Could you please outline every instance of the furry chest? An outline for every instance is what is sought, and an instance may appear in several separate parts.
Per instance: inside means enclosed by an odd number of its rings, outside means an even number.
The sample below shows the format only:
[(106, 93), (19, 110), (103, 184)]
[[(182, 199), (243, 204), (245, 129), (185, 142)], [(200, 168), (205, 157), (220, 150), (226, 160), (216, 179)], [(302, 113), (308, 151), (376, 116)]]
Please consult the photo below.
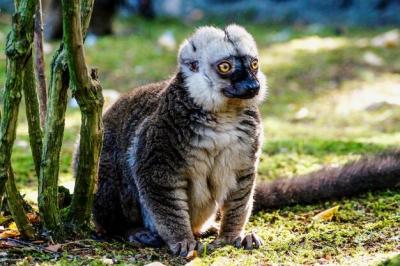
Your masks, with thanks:
[(242, 170), (254, 166), (254, 152), (251, 147), (255, 140), (245, 137), (242, 131), (238, 130), (233, 126), (223, 131), (212, 130), (208, 128), (203, 131), (201, 136), (194, 138), (191, 144), (192, 148), (187, 161), (189, 166), (185, 172), (190, 184), (188, 196), (189, 196), (189, 210), (191, 218), (192, 230), (197, 233), (216, 212), (218, 208), (228, 196), (230, 191), (234, 190), (237, 185), (237, 175)]
[(221, 131), (205, 129), (202, 135), (194, 139), (192, 143), (194, 147), (190, 152), (189, 161), (189, 166), (186, 172), (191, 184), (190, 194), (192, 205), (201, 206), (205, 206), (213, 202), (220, 204), (224, 201), (230, 191), (236, 187), (236, 181), (238, 172), (254, 165), (254, 159), (252, 147), (252, 139), (245, 137), (242, 131), (236, 129), (233, 126)]

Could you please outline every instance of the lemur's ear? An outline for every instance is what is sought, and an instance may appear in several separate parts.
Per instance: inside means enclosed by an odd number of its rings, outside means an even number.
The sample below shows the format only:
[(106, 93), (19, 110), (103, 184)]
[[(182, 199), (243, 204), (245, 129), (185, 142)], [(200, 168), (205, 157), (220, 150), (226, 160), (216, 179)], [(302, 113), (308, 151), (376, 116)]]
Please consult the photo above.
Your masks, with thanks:
[(196, 53), (197, 49), (193, 41), (189, 39), (190, 40), (185, 40), (182, 44), (179, 50), (178, 59), (179, 63), (183, 66), (190, 70), (190, 71), (195, 73), (199, 71), (199, 63), (198, 56), (200, 56)]
[(199, 70), (199, 62), (196, 60), (192, 61), (189, 63), (189, 69), (193, 72), (198, 72)]
[(190, 71), (195, 73), (198, 72), (199, 72), (199, 61), (195, 60), (186, 59), (181, 61), (181, 65), (183, 65), (187, 67)]

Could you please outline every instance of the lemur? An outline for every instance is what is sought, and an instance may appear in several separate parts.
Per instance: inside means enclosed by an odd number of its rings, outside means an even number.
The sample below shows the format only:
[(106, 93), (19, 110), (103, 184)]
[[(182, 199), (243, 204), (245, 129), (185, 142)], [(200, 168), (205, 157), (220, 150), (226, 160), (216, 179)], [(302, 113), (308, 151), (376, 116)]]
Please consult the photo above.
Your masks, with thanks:
[(306, 203), (334, 197), (348, 196), (364, 191), (393, 187), (400, 184), (400, 152), (388, 153), (350, 163), (340, 168), (328, 168), (299, 178), (281, 179), (268, 183), (256, 183), (257, 167), (261, 151), (263, 125), (257, 105), (263, 100), (267, 92), (266, 79), (259, 66), (258, 52), (254, 39), (243, 27), (231, 25), (222, 30), (214, 27), (201, 27), (181, 45), (178, 55), (178, 71), (170, 80), (141, 87), (123, 96), (104, 113), (104, 141), (100, 159), (98, 186), (94, 202), (93, 213), (98, 232), (124, 236), (129, 240), (151, 246), (167, 245), (173, 254), (183, 256), (196, 249), (200, 250), (202, 246), (197, 237), (220, 213), (220, 226), (217, 237), (211, 245), (217, 246), (228, 244), (247, 249), (257, 248), (263, 243), (255, 233), (245, 234), (244, 228), (252, 212), (297, 203)]

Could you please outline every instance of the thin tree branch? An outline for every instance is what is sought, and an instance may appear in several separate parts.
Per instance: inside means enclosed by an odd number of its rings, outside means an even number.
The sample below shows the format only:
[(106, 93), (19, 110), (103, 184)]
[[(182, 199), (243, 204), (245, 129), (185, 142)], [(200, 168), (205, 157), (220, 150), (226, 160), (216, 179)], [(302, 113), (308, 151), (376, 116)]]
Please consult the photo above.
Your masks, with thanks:
[(81, 3), (81, 18), (82, 24), (81, 22), (82, 28), (82, 34), (84, 40), (86, 38), (90, 23), (93, 10), (94, 2), (94, 0), (82, 0)]
[(8, 170), (8, 179), (6, 183), (7, 202), (11, 212), (13, 218), (22, 236), (29, 239), (33, 239), (35, 235), (35, 232), (26, 215), (24, 208), (24, 204), (21, 196), (20, 196), (15, 184), (14, 174), (11, 166)]
[(34, 73), (33, 59), (34, 58), (30, 57), (26, 64), (24, 79), (24, 84), (23, 88), (27, 121), (28, 123), (29, 138), (32, 155), (35, 166), (35, 170), (38, 178), (40, 173), (40, 161), (42, 145), (42, 131), (40, 125), (39, 111), (39, 107), (38, 98), (36, 90), (36, 85)]
[(43, 47), (43, 38), (42, 9), (42, 5), (41, 0), (37, 0), (38, 2), (35, 19), (34, 37), (35, 65), (36, 74), (36, 78), (38, 82), (38, 89), (40, 113), (40, 124), (42, 128), (44, 127), (46, 114), (47, 110), (47, 90), (45, 72), (45, 65)]
[(50, 81), (48, 104), (48, 111), (46, 115), (46, 121), (44, 133), (39, 180), (39, 185), (38, 202), (40, 214), (43, 219), (45, 228), (54, 238), (59, 239), (63, 238), (64, 233), (59, 213), (58, 204), (58, 186), (59, 160), (64, 130), (65, 120), (65, 113), (68, 99), (67, 94), (69, 83), (69, 77), (64, 58), (63, 46), (60, 46), (53, 58)]
[[(81, 228), (88, 224), (92, 206), (94, 191), (94, 186), (98, 171), (98, 164), (102, 143), (103, 130), (102, 123), (102, 114), (103, 98), (100, 85), (97, 79), (97, 74), (94, 70), (89, 74), (84, 52), (80, 6), (79, 1), (69, 0), (62, 0), (64, 41), (67, 54), (67, 58), (73, 95), (75, 96), (82, 112), (82, 120), (80, 136), (79, 156), (79, 160), (73, 197), (69, 216), (73, 225), (77, 228)], [(88, 7), (89, 1), (83, 1), (82, 6)], [(83, 25), (88, 25), (87, 17), (83, 22)], [(92, 5), (94, 1), (90, 1)]]

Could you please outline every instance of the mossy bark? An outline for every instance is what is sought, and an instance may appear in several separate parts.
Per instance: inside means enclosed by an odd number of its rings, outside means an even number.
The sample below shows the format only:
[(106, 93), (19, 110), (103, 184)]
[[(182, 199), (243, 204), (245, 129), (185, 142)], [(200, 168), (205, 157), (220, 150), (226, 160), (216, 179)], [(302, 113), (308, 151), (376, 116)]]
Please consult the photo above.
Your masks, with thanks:
[(36, 78), (38, 82), (38, 89), (40, 113), (40, 124), (43, 129), (45, 122), (45, 118), (47, 110), (47, 91), (45, 71), (45, 65), (43, 47), (43, 34), (42, 11), (42, 1), (38, 0), (38, 4), (37, 6), (35, 20), (34, 36), (35, 50), (34, 48), (35, 54), (35, 63), (36, 67), (35, 68)]
[(32, 49), (34, 17), (37, 1), (27, 0), (16, 1), (16, 11), (13, 17), (12, 29), (7, 38), (6, 46), (7, 66), (7, 76), (3, 100), (3, 114), (0, 127), (0, 191), (3, 193), (5, 184), (8, 198), (8, 204), (18, 228), (23, 236), (30, 238), (33, 237), (33, 229), (28, 220), (18, 195), (11, 166), (11, 155), (16, 133), (17, 121), (22, 88), (26, 85), (25, 75), (29, 75), (30, 68), (26, 66), (32, 59)]
[(10, 165), (8, 172), (8, 179), (6, 183), (7, 202), (13, 218), (22, 237), (32, 239), (35, 237), (35, 231), (29, 221), (26, 215), (24, 208), (24, 203), (22, 197), (20, 196), (15, 184), (14, 175), (12, 169)]
[[(81, 6), (79, 1), (69, 0), (62, 0), (64, 42), (67, 56), (72, 92), (78, 103), (82, 114), (80, 137), (79, 156), (74, 192), (69, 215), (70, 221), (75, 229), (83, 228), (89, 223), (92, 206), (94, 191), (94, 186), (98, 171), (98, 164), (102, 143), (103, 130), (102, 121), (102, 116), (103, 98), (100, 84), (97, 79), (97, 73), (93, 70), (89, 73), (85, 58), (83, 40), (82, 25), (87, 27), (89, 23), (88, 19), (81, 21)], [(83, 1), (82, 6), (85, 12), (84, 17), (90, 17), (93, 1)]]
[[(96, 89), (95, 94), (96, 101), (93, 105), (100, 111), (93, 113), (94, 108), (91, 105), (91, 95), (86, 95), (86, 87), (76, 86), (76, 76), (83, 73), (75, 67), (78, 62), (71, 63), (71, 52), (65, 38), (53, 59), (50, 83), (48, 94), (47, 113), (44, 133), (39, 182), (39, 209), (44, 221), (45, 228), (56, 238), (60, 239), (64, 236), (64, 232), (61, 222), (60, 213), (57, 204), (59, 161), (65, 122), (65, 113), (67, 102), (67, 93), (70, 79), (72, 82), (72, 89), (73, 93), (81, 107), (82, 113), (82, 121), (81, 138), (90, 140), (87, 143), (88, 147), (84, 145), (86, 151), (82, 153), (86, 156), (89, 152), (89, 161), (84, 159), (85, 167), (81, 167), (76, 182), (74, 194), (76, 203), (78, 198), (78, 204), (72, 203), (68, 217), (71, 221), (65, 221), (69, 224), (79, 227), (87, 222), (91, 209), (91, 205), (93, 195), (94, 177), (97, 172), (97, 167), (102, 134), (101, 128), (101, 108), (103, 101), (101, 95), (101, 89)], [(72, 12), (76, 12), (79, 19), (69, 20), (69, 14), (63, 19), (68, 21), (66, 24), (79, 23), (68, 29), (73, 31), (65, 34), (75, 34), (79, 35), (81, 40), (87, 31), (93, 6), (93, 0), (88, 0), (82, 2), (82, 15), (79, 10), (79, 1), (73, 1), (66, 4), (73, 4), (78, 5)], [(90, 79), (90, 85), (97, 84)], [(83, 49), (83, 44), (80, 40), (81, 49)], [(79, 60), (85, 60), (83, 55)], [(68, 71), (68, 65), (72, 68)], [(79, 176), (85, 176), (80, 179)]]
[(65, 121), (65, 113), (68, 99), (67, 94), (69, 83), (69, 77), (64, 55), (63, 47), (61, 46), (54, 56), (52, 63), (48, 100), (46, 120), (43, 141), (39, 181), (39, 185), (38, 202), (40, 214), (43, 220), (45, 229), (56, 239), (61, 239), (64, 235), (58, 208), (58, 185), (59, 161), (64, 131)]
[(39, 109), (39, 104), (34, 75), (34, 68), (32, 54), (34, 15), (37, 10), (38, 2), (29, 0), (15, 1), (17, 11), (13, 18), (13, 27), (8, 37), (6, 50), (7, 58), (7, 75), (3, 114), (0, 127), (0, 197), (2, 197), (5, 187), (8, 197), (9, 206), (18, 227), (24, 237), (33, 238), (34, 231), (27, 218), (15, 183), (10, 161), (12, 148), (15, 139), (19, 105), (22, 91), (24, 91), (31, 146), (36, 170), (39, 177), (39, 195), (38, 200), (39, 208), (44, 227), (54, 239), (61, 239), (65, 236), (58, 205), (58, 182), (59, 162), (64, 130), (68, 88), (71, 80), (73, 94), (77, 99), (81, 109), (82, 115), (80, 158), (74, 196), (69, 214), (70, 221), (74, 227), (81, 228), (89, 222), (94, 186), (94, 182), (98, 169), (98, 163), (102, 140), (102, 124), (101, 117), (103, 102), (101, 91), (95, 71), (89, 72), (85, 63), (83, 48), (83, 38), (89, 25), (90, 17), (93, 6), (93, 0), (82, 1), (82, 15), (78, 1), (65, 1), (64, 20), (65, 39), (56, 53), (53, 59), (43, 139), (40, 121), (40, 115), (44, 109), (42, 105)]
[(35, 165), (35, 170), (38, 178), (40, 173), (40, 166), (42, 143), (42, 132), (40, 124), (39, 107), (38, 98), (36, 90), (36, 86), (34, 72), (34, 67), (32, 57), (30, 57), (26, 64), (24, 79), (24, 84), (23, 88), (25, 104), (26, 108), (26, 114), (28, 125), (29, 137), (33, 160)]

